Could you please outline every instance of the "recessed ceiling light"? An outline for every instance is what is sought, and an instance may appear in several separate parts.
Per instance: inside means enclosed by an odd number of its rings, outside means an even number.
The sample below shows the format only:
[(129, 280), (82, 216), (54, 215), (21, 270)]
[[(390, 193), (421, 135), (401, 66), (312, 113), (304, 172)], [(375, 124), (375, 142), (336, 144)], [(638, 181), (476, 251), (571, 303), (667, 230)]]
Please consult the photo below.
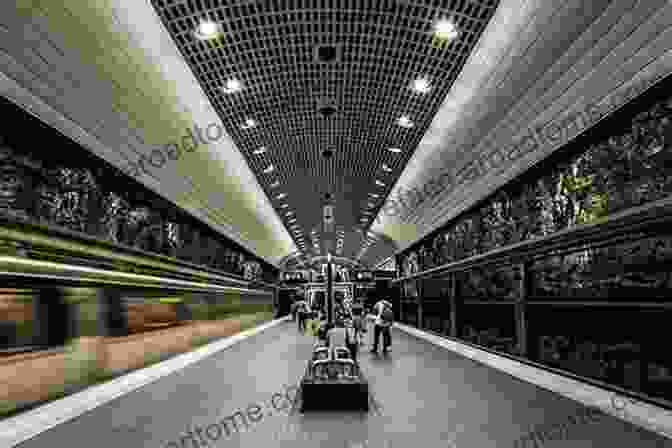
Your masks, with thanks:
[(395, 153), (399, 153), (403, 151), (399, 148), (390, 147), (392, 148), (388, 148), (388, 151)]
[(230, 94), (235, 93), (241, 90), (242, 90), (242, 84), (239, 80), (235, 79), (231, 79), (226, 82), (226, 84), (221, 89), (223, 93)]
[(241, 124), (241, 129), (245, 130), (253, 128), (257, 126), (257, 122), (254, 120), (250, 118), (248, 118), (242, 126)]
[(431, 89), (429, 80), (425, 78), (421, 78), (414, 80), (411, 85), (411, 87), (415, 92), (419, 93), (424, 94), (430, 91)]
[(288, 195), (284, 193), (282, 193), (277, 196), (276, 195), (276, 199), (280, 200), (285, 198)]
[(270, 186), (272, 188), (277, 188), (280, 184), (280, 182), (278, 181), (273, 182)]
[(379, 195), (374, 193), (370, 193), (369, 195), (374, 198), (378, 198), (379, 196)]
[(378, 180), (375, 181), (376, 185), (383, 187), (386, 185), (382, 182)]
[(435, 28), (434, 35), (440, 39), (445, 40), (453, 40), (460, 34), (455, 25), (455, 24), (448, 20), (441, 20), (435, 24)]
[(286, 214), (286, 216), (290, 216), (294, 214), (294, 212), (292, 211), (288, 211)]
[(283, 204), (282, 203), (281, 208), (283, 208), (283, 209), (288, 207), (288, 204)]
[(266, 147), (263, 147), (263, 146), (258, 149), (252, 152), (257, 155), (259, 154), (262, 154), (266, 152)]
[(383, 163), (382, 168), (383, 170), (387, 172), (391, 172), (392, 170), (388, 165), (384, 164)]
[(267, 168), (262, 171), (267, 174), (268, 174), (274, 171), (274, 166), (272, 164), (267, 167)]
[(404, 115), (397, 119), (397, 124), (402, 127), (407, 128), (412, 128), (414, 125), (408, 116)]
[(211, 40), (220, 37), (222, 31), (221, 29), (221, 25), (215, 22), (209, 20), (201, 21), (197, 28), (194, 32), (195, 37), (200, 40)]

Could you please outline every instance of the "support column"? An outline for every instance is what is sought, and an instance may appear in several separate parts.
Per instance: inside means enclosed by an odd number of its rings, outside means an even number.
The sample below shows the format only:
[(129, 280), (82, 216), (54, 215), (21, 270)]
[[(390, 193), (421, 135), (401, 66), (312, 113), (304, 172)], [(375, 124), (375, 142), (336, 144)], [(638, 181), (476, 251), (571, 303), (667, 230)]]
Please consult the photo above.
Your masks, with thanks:
[(528, 284), (529, 280), (527, 263), (521, 263), (518, 267), (520, 271), (519, 290), (519, 294), (516, 300), (515, 309), (516, 334), (517, 348), (519, 356), (527, 357), (528, 351), (526, 313), (526, 299), (528, 292)]
[(450, 293), (449, 297), (450, 303), (450, 336), (456, 338), (458, 337), (458, 306), (459, 301), (457, 297), (457, 291), (458, 293), (456, 274), (452, 272), (449, 277), (450, 281), (449, 289)]
[(335, 323), (334, 322), (333, 297), (333, 293), (332, 289), (333, 285), (332, 267), (332, 263), (328, 261), (327, 266), (327, 294), (326, 292), (328, 323), (331, 324)]
[(406, 324), (405, 307), (405, 292), (403, 282), (399, 282), (397, 285), (398, 295), (399, 311), (398, 318), (400, 322)]
[(416, 289), (418, 294), (417, 303), (417, 314), (416, 312), (417, 320), (417, 328), (422, 329), (424, 328), (423, 307), (423, 290), (420, 280), (414, 280), (416, 283)]

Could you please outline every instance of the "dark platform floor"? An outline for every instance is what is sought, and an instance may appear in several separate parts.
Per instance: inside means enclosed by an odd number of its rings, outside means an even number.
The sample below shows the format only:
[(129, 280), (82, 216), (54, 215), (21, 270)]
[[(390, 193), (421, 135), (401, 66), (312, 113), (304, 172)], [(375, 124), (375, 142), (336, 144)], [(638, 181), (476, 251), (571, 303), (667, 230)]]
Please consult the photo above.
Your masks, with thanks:
[[(303, 415), (289, 411), (275, 411), (270, 403), (274, 393), (283, 392), (288, 385), (297, 384), (311, 351), (313, 339), (297, 334), (296, 325), (288, 322), (280, 324), (180, 371), (161, 379), (19, 445), (23, 448), (44, 448), (58, 446), (84, 446), (93, 448), (203, 446), (216, 447), (316, 447), (492, 448), (511, 447), (536, 425), (550, 426), (556, 423), (569, 423), (569, 417), (581, 413), (582, 405), (393, 329), (393, 351), (389, 357), (371, 355), (363, 346), (360, 360), (379, 408), (366, 414), (326, 413)], [(672, 441), (651, 433), (638, 431), (631, 425), (608, 415), (597, 422), (571, 425), (564, 439), (544, 442), (543, 447), (593, 448), (598, 447), (672, 447)], [(178, 442), (185, 431), (196, 426), (203, 428), (258, 403), (264, 416), (240, 432), (203, 445), (186, 440), (183, 446)], [(284, 402), (277, 398), (275, 403), (281, 408)], [(214, 426), (210, 433), (217, 438)]]

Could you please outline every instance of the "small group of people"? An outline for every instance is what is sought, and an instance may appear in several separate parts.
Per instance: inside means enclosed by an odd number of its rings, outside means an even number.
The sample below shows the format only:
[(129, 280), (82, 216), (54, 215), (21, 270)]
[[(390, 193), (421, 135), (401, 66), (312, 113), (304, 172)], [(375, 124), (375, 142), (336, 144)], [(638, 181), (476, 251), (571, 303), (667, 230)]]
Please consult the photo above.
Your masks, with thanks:
[[(307, 302), (301, 300), (296, 303), (296, 311), (298, 319), (299, 331), (303, 333), (306, 329), (306, 319), (316, 313), (319, 320), (317, 332), (317, 337), (322, 340), (328, 345), (332, 343), (336, 346), (345, 346), (349, 348), (355, 360), (356, 360), (359, 345), (362, 345), (367, 329), (365, 312), (362, 300), (355, 301), (348, 308), (348, 315), (343, 318), (343, 328), (328, 323), (326, 313), (319, 311), (313, 314)], [(388, 301), (383, 299), (375, 303), (369, 318), (373, 323), (373, 341), (371, 353), (377, 353), (380, 346), (380, 340), (382, 334), (382, 353), (385, 354), (389, 352), (391, 344), (391, 329), (394, 319), (392, 304)]]

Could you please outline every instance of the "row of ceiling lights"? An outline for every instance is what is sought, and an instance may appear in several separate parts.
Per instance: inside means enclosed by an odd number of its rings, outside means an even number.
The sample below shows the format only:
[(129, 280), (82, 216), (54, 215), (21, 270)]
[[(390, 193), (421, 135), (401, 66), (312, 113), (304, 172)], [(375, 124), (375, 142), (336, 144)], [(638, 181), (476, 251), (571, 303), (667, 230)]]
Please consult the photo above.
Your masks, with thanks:
[[(223, 30), (221, 24), (208, 20), (202, 20), (194, 32), (196, 38), (203, 41), (218, 40), (223, 36)], [(434, 36), (446, 41), (454, 40), (460, 33), (453, 22), (448, 20), (439, 20), (434, 27)], [(301, 249), (305, 250), (304, 238), (292, 211), (288, 211), (285, 216), (290, 217), (287, 222), (295, 235), (295, 240)], [(431, 82), (425, 76), (412, 81), (409, 87), (417, 94), (427, 94), (431, 89)], [(233, 78), (228, 80), (220, 90), (226, 94), (234, 94), (240, 92), (243, 88), (242, 82), (237, 79)], [(402, 115), (396, 121), (397, 125), (407, 130), (416, 126), (408, 115)], [(240, 126), (242, 130), (249, 130), (257, 127), (258, 123), (253, 118), (247, 118), (244, 123)], [(364, 231), (371, 218), (371, 212), (364, 209), (362, 220)], [(268, 148), (262, 146), (253, 152), (256, 155), (264, 154)], [(275, 169), (274, 164), (270, 164), (263, 172), (270, 175)], [(382, 169), (386, 174), (393, 171), (388, 165), (383, 164)], [(386, 187), (385, 183), (376, 178), (375, 183), (378, 187)], [(395, 153), (401, 153), (401, 148), (390, 147), (389, 151)], [(281, 184), (277, 180), (270, 184), (270, 188), (276, 188)], [(342, 249), (343, 235), (341, 234), (337, 247)], [(280, 201), (287, 196), (284, 192), (275, 198)], [(369, 202), (368, 207), (373, 209), (376, 204)], [(372, 198), (377, 199), (380, 195), (371, 193)], [(371, 244), (368, 239), (364, 244), (365, 248)], [(315, 249), (319, 249), (319, 242), (314, 242)], [(288, 207), (287, 203), (280, 205), (283, 209)]]
[[(434, 36), (445, 41), (451, 41), (458, 37), (459, 32), (454, 23), (448, 20), (441, 20), (434, 25)], [(410, 87), (416, 94), (425, 94), (431, 91), (431, 81), (426, 78), (418, 78), (411, 83)], [(368, 209), (364, 209), (360, 221), (362, 224), (362, 231), (366, 230), (367, 226), (373, 218), (371, 210), (375, 209), (376, 204), (373, 202), (367, 202)], [(413, 128), (415, 124), (408, 115), (403, 115), (397, 119), (397, 124), (401, 127), (407, 129)], [(362, 253), (375, 242), (375, 236), (373, 241), (366, 239), (362, 248)], [(387, 184), (376, 178), (375, 183), (376, 187), (385, 188)], [(382, 169), (385, 173), (389, 173), (393, 171), (388, 165), (383, 164)], [(402, 149), (393, 147), (387, 149), (391, 152), (396, 153), (400, 153)], [(374, 199), (379, 199), (380, 195), (376, 193), (369, 193), (370, 197)]]

